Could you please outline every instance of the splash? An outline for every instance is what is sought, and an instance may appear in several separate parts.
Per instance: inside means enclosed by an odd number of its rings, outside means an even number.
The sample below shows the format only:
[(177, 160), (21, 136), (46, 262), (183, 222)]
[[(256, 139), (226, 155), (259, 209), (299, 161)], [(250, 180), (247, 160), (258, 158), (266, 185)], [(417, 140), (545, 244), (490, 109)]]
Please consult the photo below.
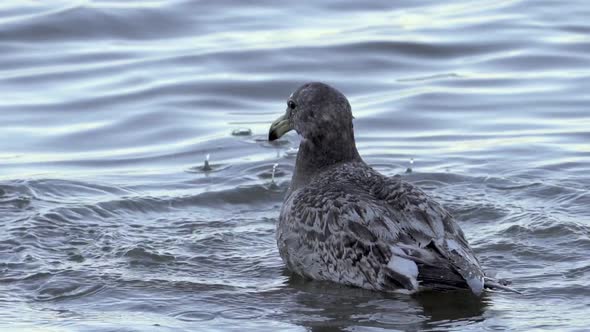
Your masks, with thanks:
[(412, 173), (413, 169), (411, 168), (413, 167), (414, 159), (412, 158), (410, 158), (409, 164), (410, 164), (408, 168), (406, 169), (406, 173)]
[(277, 163), (276, 162), (273, 166), (272, 170), (271, 179), (271, 183), (274, 184), (275, 184), (275, 178), (276, 170), (279, 164)]
[(206, 158), (204, 162), (203, 169), (204, 171), (208, 171), (212, 170), (212, 169), (209, 163), (210, 158), (210, 154), (208, 154), (207, 153)]

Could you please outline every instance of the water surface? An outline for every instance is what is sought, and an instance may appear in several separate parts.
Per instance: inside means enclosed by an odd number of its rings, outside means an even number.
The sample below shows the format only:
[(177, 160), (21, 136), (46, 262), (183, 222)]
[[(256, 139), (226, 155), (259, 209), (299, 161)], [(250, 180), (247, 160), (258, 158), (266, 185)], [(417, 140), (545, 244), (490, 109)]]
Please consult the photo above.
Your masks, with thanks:
[[(422, 1), (372, 1), (356, 3), (297, 1), (8, 1), (0, 5), (0, 329), (14, 331), (129, 331), (256, 330), (264, 331), (501, 330), (583, 330), (590, 326), (590, 192), (590, 93), (590, 9), (585, 1)], [(279, 258), (274, 238), (274, 227), (292, 172), (299, 137), (292, 133), (275, 143), (266, 142), (269, 124), (285, 109), (286, 98), (300, 84), (312, 80), (330, 83), (345, 93), (352, 104), (359, 150), (368, 163), (387, 175), (400, 174), (432, 195), (456, 216), (485, 268), (512, 282), (525, 295), (491, 292), (478, 299), (464, 293), (388, 295), (319, 282), (305, 282), (290, 275)], [(208, 154), (212, 171), (201, 168)], [(404, 173), (413, 157), (413, 173)], [(274, 163), (278, 165), (274, 181), (271, 174)]]

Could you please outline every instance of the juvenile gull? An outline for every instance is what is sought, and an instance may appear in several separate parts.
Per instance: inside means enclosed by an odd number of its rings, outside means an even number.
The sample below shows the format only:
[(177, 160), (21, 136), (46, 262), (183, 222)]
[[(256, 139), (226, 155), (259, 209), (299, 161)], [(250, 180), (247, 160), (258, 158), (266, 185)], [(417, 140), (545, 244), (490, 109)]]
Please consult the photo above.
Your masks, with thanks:
[(281, 257), (290, 270), (302, 276), (318, 280), (326, 280), (381, 291), (398, 291), (411, 293), (424, 289), (469, 289), (478, 296), (484, 288), (484, 274), (460, 227), (446, 210), (420, 189), (402, 180), (399, 176), (387, 177), (377, 172), (364, 162), (357, 151), (354, 138), (351, 108), (345, 96), (326, 84), (314, 82), (302, 85), (289, 97), (285, 114), (272, 123), (269, 133), (269, 141), (277, 139), (292, 129), (302, 136), (291, 184), (281, 210), (277, 227), (276, 239)]

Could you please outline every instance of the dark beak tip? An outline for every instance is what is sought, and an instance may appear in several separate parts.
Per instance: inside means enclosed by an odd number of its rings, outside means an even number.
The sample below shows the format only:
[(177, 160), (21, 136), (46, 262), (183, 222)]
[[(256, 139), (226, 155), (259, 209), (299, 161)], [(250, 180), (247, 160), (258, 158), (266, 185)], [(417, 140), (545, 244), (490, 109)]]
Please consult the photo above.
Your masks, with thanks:
[(268, 139), (269, 141), (273, 141), (279, 138), (275, 131), (270, 131), (269, 134)]

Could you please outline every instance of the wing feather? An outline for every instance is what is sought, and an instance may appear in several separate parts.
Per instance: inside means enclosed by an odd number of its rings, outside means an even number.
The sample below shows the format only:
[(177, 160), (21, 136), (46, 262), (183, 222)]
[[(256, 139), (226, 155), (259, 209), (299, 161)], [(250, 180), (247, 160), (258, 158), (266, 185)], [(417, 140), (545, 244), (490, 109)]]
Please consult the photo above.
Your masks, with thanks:
[(329, 280), (371, 289), (382, 290), (405, 289), (412, 292), (418, 290), (418, 285), (433, 288), (469, 288), (478, 295), (483, 287), (483, 273), (460, 228), (449, 213), (424, 192), (412, 185), (402, 181), (399, 177), (387, 178), (367, 166), (360, 171), (357, 165), (353, 171), (344, 167), (322, 174), (322, 179), (315, 182), (313, 186), (307, 186), (289, 194), (281, 212), (277, 234), (277, 241), (281, 255), (291, 270), (314, 279)]

